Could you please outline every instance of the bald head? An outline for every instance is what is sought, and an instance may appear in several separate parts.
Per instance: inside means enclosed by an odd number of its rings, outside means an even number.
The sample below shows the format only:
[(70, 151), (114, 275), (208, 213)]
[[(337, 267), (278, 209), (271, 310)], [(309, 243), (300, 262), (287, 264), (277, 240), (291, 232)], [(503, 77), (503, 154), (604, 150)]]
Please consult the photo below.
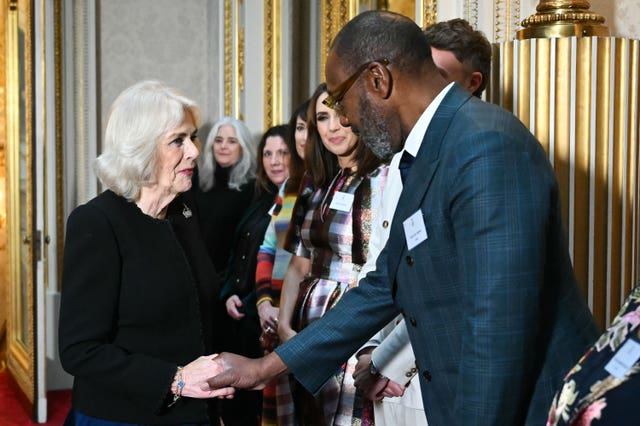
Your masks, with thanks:
[(430, 49), (422, 30), (410, 19), (402, 15), (386, 11), (368, 11), (357, 16), (344, 26), (334, 40), (326, 62), (326, 82), (329, 93), (328, 104), (339, 112), (343, 126), (351, 126), (378, 157), (386, 159), (401, 149), (405, 139), (425, 109), (448, 83), (433, 63)]
[(358, 15), (346, 24), (332, 42), (331, 50), (340, 59), (346, 71), (352, 71), (365, 62), (386, 58), (397, 67), (409, 73), (419, 73), (425, 62), (432, 64), (430, 51), (423, 33), (420, 28), (415, 22), (403, 15), (386, 11), (367, 11)]

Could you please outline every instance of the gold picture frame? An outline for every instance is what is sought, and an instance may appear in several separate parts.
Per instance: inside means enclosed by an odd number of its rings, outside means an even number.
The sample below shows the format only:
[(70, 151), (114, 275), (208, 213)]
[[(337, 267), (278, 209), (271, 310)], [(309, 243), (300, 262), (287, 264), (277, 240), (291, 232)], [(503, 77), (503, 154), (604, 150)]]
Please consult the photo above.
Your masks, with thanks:
[(7, 190), (7, 221), (10, 280), (9, 293), (10, 312), (7, 331), (7, 366), (12, 376), (29, 403), (33, 406), (35, 397), (35, 359), (34, 355), (35, 323), (33, 261), (34, 236), (33, 232), (32, 157), (32, 150), (34, 138), (33, 113), (33, 2), (27, 1), (10, 0), (8, 4), (6, 38), (6, 101), (7, 123), (6, 142)]

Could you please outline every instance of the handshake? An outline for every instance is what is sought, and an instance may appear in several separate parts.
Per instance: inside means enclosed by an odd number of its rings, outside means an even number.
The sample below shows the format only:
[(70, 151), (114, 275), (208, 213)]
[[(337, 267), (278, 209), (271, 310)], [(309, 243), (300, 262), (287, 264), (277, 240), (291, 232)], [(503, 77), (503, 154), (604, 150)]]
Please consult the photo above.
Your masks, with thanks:
[[(287, 367), (274, 351), (262, 358), (252, 359), (230, 353), (226, 353), (202, 356), (185, 366), (181, 372), (182, 387), (181, 396), (196, 398), (232, 398), (236, 389), (245, 389), (260, 390), (277, 377), (287, 373)], [(369, 354), (362, 356), (354, 376), (356, 380), (356, 386), (360, 388), (369, 399), (379, 400), (385, 397), (393, 397), (402, 396), (405, 387), (396, 384), (388, 379), (375, 375), (369, 376), (368, 362), (370, 358)], [(178, 389), (178, 380), (177, 377), (170, 388), (175, 395)]]
[[(200, 357), (183, 367), (180, 373), (180, 377), (176, 376), (171, 386), (171, 390), (175, 395), (181, 386), (180, 396), (195, 398), (232, 398), (236, 389), (251, 389), (256, 390), (263, 389), (269, 382), (287, 371), (286, 367), (280, 358), (274, 353), (258, 359), (252, 359), (230, 353), (224, 353)], [(182, 385), (177, 384), (181, 381)]]

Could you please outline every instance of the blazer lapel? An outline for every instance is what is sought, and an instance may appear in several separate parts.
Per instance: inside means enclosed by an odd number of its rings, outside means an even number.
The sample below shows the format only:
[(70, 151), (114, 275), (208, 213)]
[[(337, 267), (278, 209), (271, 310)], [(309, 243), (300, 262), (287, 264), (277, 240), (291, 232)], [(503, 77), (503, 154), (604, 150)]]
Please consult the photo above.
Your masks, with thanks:
[(407, 245), (404, 231), (403, 222), (420, 208), (438, 166), (440, 158), (440, 151), (448, 129), (454, 116), (462, 105), (470, 98), (471, 94), (456, 83), (444, 97), (433, 117), (425, 134), (416, 158), (413, 163), (403, 187), (394, 216), (387, 246), (389, 266), (388, 270), (390, 281), (394, 282), (401, 255)]

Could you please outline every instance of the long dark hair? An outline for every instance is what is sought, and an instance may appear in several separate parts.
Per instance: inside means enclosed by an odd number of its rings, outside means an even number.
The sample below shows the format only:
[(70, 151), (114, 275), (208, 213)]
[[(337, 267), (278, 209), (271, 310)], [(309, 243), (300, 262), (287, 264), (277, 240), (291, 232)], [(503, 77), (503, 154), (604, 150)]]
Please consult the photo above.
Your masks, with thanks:
[(339, 167), (337, 157), (326, 149), (321, 140), (317, 129), (316, 116), (316, 103), (321, 94), (327, 92), (327, 88), (326, 83), (321, 83), (316, 89), (310, 98), (308, 107), (307, 116), (308, 139), (305, 148), (305, 157), (304, 162), (306, 169), (311, 175), (316, 188), (323, 188), (329, 185), (330, 181), (339, 172)]
[(289, 167), (289, 177), (285, 189), (285, 194), (297, 194), (301, 180), (305, 171), (305, 166), (304, 161), (298, 154), (296, 147), (296, 142), (295, 138), (298, 118), (307, 123), (307, 111), (309, 103), (309, 99), (298, 107), (294, 112), (291, 117), (288, 125), (289, 129), (289, 137), (287, 143), (291, 152), (291, 157)]
[(267, 139), (274, 136), (282, 138), (291, 150), (288, 140), (288, 125), (278, 125), (269, 128), (262, 136), (257, 148), (257, 161), (256, 182), (255, 193), (257, 198), (265, 192), (275, 195), (278, 191), (277, 187), (267, 176), (263, 163), (263, 154)]
[[(312, 176), (315, 188), (325, 188), (329, 186), (331, 181), (338, 172), (340, 168), (337, 160), (337, 156), (329, 151), (322, 142), (317, 129), (316, 114), (316, 106), (318, 98), (327, 91), (326, 83), (321, 83), (316, 89), (309, 101), (309, 105), (307, 113), (308, 137), (307, 143), (305, 149), (305, 166)], [(381, 164), (381, 160), (377, 157), (372, 152), (362, 140), (358, 139), (354, 151), (354, 156), (356, 167), (356, 175), (363, 176), (371, 172)]]

